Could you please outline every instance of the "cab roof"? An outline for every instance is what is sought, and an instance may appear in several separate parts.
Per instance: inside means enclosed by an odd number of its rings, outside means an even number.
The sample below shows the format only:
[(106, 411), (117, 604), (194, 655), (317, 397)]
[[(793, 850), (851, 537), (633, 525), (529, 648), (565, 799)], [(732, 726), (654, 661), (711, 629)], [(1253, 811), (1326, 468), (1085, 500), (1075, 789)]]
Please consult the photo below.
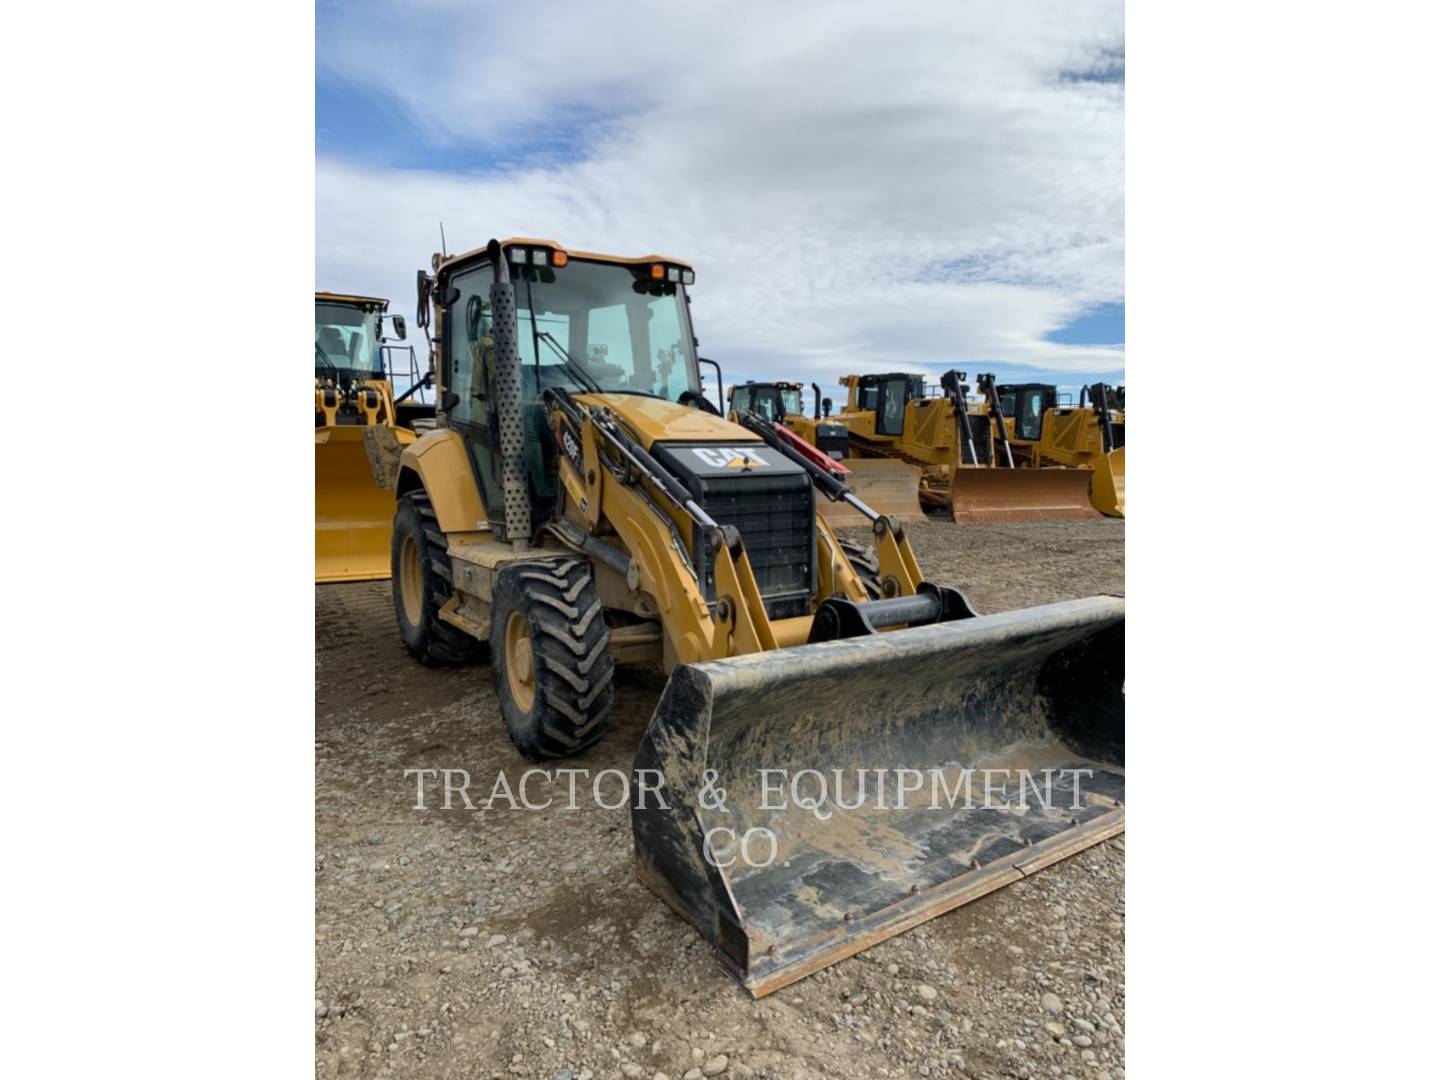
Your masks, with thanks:
[(317, 291), (315, 297), (317, 302), (344, 304), (367, 307), (375, 307), (382, 311), (388, 308), (388, 299), (347, 294), (341, 294), (324, 291)]
[[(693, 266), (688, 261), (655, 254), (630, 257), (572, 249), (554, 240), (532, 237), (510, 237), (500, 241), (501, 247), (522, 246), (544, 247), (563, 251), (571, 258), (625, 265), (639, 265), (660, 262), (693, 270)], [(485, 257), (489, 244), (441, 259), (436, 266), (436, 272)]]

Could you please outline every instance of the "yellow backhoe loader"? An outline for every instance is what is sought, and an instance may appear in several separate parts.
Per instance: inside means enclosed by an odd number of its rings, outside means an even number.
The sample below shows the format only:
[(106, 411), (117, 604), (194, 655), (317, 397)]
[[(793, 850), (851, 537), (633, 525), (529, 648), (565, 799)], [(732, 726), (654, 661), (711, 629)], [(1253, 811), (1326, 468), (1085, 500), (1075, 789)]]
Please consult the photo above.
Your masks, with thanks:
[(1096, 511), (1110, 517), (1125, 517), (1125, 463), (1124, 388), (1098, 383), (1082, 388), (1079, 406), (1060, 405), (1055, 385), (1028, 383), (995, 386), (995, 412), (1004, 419), (995, 421), (995, 434), (1008, 436), (1018, 463), (1043, 469), (1056, 465), (1090, 470), (1089, 499)]
[[(822, 414), (822, 401), (817, 383), (810, 384), (814, 394), (812, 415), (806, 416), (802, 406), (803, 385), (795, 382), (748, 382), (731, 386), (728, 411), (732, 420), (747, 409), (764, 419), (781, 424), (818, 451), (842, 465), (844, 481), (859, 498), (877, 512), (907, 522), (923, 522), (926, 518), (919, 498), (922, 469), (912, 464), (887, 458), (863, 458), (850, 455), (848, 429), (842, 421)], [(847, 502), (822, 500), (818, 508), (832, 527), (854, 527), (868, 525), (868, 520)]]
[(971, 401), (965, 373), (951, 370), (942, 376), (939, 396), (928, 395), (922, 375), (899, 373), (841, 376), (840, 383), (848, 388), (848, 406), (835, 419), (848, 425), (852, 456), (898, 460), (922, 468), (920, 501), (949, 512), (957, 523), (1009, 522), (1042, 519), (1086, 519), (1098, 517), (1087, 499), (1088, 475), (1062, 468), (1018, 470), (1009, 457), (996, 461), (986, 404)]
[(392, 385), (393, 366), (386, 357), (398, 347), (387, 344), (381, 328), (388, 317), (398, 341), (406, 337), (403, 317), (387, 315), (387, 299), (316, 292), (315, 379), (315, 520), (316, 582), (384, 580), (390, 573), (390, 532), (394, 509), (393, 485), (401, 447), (415, 441), (414, 424), (434, 416), (434, 406), (413, 399), (424, 384), (409, 348), (411, 388), (397, 398)]
[[(957, 589), (925, 581), (900, 521), (877, 513), (751, 409), (729, 422), (702, 393), (687, 295), (695, 271), (679, 259), (588, 254), (539, 239), (511, 239), (433, 262), (420, 276), (421, 312), (432, 308), (439, 425), (402, 451), (392, 543), (392, 588), (400, 637), (422, 663), (455, 662), (488, 654), (506, 730), (523, 756), (542, 759), (581, 753), (606, 729), (615, 664), (660, 662), (670, 675), (634, 760), (631, 819), (639, 876), (705, 937), (757, 997), (1097, 842), (1123, 829), (1123, 599), (1100, 597), (979, 616)], [(989, 769), (999, 805), (924, 804), (915, 778), (930, 777), (955, 796), (970, 770)], [(873, 547), (842, 542), (816, 508), (817, 500), (846, 501), (870, 523)], [(1059, 793), (1045, 802), (1012, 783), (1015, 769), (1060, 771)], [(821, 799), (805, 784), (843, 777), (845, 790)], [(776, 797), (777, 769), (799, 786), (794, 798)]]

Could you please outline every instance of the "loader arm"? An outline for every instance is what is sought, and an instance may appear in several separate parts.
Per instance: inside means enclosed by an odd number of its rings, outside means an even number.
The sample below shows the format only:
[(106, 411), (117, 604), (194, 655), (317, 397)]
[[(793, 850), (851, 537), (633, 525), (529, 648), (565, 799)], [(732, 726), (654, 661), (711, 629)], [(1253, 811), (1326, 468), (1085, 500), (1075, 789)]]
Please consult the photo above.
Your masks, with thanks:
[[(563, 391), (551, 391), (546, 398), (560, 443), (568, 452), (560, 458), (560, 479), (575, 506), (581, 507), (589, 529), (608, 524), (634, 559), (640, 589), (656, 597), (678, 661), (684, 663), (772, 650), (780, 646), (738, 530), (718, 525), (638, 442), (628, 437), (618, 419), (603, 408), (580, 403)], [(706, 546), (714, 567), (716, 599), (713, 609), (702, 591), (694, 563), (687, 557), (685, 539), (697, 535)], [(568, 451), (577, 427), (581, 449), (578, 462)], [(863, 599), (863, 589), (851, 573), (850, 588)]]
[[(814, 627), (814, 613), (777, 620), (771, 618), (739, 530), (719, 524), (695, 503), (681, 482), (625, 431), (623, 420), (605, 407), (585, 403), (562, 390), (550, 390), (545, 398), (556, 437), (565, 452), (560, 458), (560, 480), (589, 534), (611, 528), (633, 560), (639, 589), (655, 597), (678, 663), (686, 663), (771, 651), (808, 640)], [(746, 413), (744, 426), (759, 434), (768, 446), (805, 469), (827, 498), (849, 500), (872, 520), (880, 575), (885, 597), (917, 596), (924, 581), (902, 526), (859, 503), (832, 470), (803, 453), (775, 431), (773, 424)], [(817, 521), (817, 607), (833, 596), (862, 605), (870, 599), (829, 525)], [(714, 572), (714, 601), (706, 599), (694, 562), (686, 554), (687, 541), (697, 538), (704, 544)], [(955, 608), (936, 604), (934, 618)]]

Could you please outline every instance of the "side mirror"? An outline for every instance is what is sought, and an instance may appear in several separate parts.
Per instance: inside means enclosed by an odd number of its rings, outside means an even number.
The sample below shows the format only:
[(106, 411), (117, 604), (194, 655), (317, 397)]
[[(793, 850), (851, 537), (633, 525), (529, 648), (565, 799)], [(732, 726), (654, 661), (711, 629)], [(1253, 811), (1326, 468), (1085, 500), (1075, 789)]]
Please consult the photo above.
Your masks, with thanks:
[(395, 335), (397, 339), (402, 341), (406, 339), (407, 334), (405, 318), (399, 314), (391, 316)]

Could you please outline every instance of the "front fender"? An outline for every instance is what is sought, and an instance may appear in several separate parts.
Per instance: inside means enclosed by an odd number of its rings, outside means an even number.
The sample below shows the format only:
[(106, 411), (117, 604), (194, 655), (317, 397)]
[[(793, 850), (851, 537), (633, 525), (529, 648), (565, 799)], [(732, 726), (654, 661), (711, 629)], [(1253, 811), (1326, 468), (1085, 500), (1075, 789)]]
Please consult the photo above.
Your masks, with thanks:
[(462, 437), (455, 431), (442, 429), (426, 433), (402, 451), (396, 487), (397, 499), (414, 490), (426, 492), (436, 513), (439, 528), (446, 533), (474, 531), (487, 526), (488, 520)]

